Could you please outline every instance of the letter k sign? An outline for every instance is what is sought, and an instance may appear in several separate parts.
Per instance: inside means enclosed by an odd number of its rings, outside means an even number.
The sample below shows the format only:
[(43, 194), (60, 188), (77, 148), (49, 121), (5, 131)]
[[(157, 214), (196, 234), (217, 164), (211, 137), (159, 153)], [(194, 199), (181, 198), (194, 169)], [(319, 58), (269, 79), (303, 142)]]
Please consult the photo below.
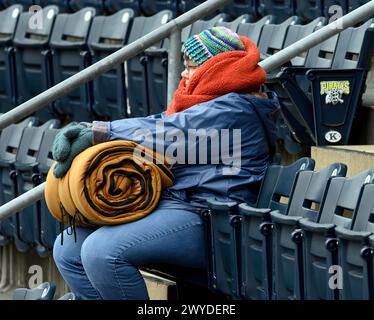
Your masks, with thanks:
[(325, 139), (329, 142), (332, 143), (336, 143), (340, 141), (342, 138), (342, 137), (341, 133), (337, 131), (331, 130), (332, 131), (328, 131), (325, 135)]

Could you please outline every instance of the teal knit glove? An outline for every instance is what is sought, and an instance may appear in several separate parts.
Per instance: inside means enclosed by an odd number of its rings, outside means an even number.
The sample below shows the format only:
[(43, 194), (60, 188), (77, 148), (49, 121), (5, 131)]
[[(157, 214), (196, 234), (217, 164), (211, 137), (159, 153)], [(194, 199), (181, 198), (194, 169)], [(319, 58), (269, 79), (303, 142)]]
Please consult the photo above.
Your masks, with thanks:
[(54, 169), (54, 174), (56, 178), (62, 178), (70, 167), (75, 157), (81, 152), (93, 145), (93, 133), (92, 128), (81, 125), (71, 125), (61, 130), (56, 136), (54, 141), (52, 150), (53, 158), (58, 162)]

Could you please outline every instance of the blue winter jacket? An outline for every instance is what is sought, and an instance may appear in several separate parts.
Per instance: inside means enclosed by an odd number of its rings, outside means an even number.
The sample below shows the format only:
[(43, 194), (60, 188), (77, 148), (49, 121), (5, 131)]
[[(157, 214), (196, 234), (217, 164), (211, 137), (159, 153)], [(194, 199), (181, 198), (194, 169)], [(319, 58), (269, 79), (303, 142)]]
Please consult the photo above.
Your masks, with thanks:
[(175, 162), (171, 167), (176, 179), (175, 184), (163, 192), (163, 199), (168, 199), (180, 206), (181, 202), (188, 207), (203, 207), (207, 198), (215, 198), (222, 201), (233, 200), (255, 204), (260, 184), (270, 160), (270, 154), (274, 150), (275, 140), (275, 118), (279, 109), (279, 103), (274, 93), (268, 93), (268, 98), (259, 98), (255, 96), (234, 93), (230, 93), (215, 99), (197, 105), (168, 117), (164, 117), (164, 113), (145, 117), (123, 119), (111, 122), (94, 122), (94, 137), (95, 143), (118, 139), (131, 140), (143, 144), (167, 155), (173, 155)]

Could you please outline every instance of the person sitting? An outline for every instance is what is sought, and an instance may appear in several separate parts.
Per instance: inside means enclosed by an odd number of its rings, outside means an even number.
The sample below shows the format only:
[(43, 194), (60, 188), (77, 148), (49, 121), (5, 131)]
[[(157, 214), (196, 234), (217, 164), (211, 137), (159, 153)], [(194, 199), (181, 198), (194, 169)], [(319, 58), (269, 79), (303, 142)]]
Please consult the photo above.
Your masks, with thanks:
[(237, 34), (225, 27), (213, 27), (189, 38), (183, 46), (185, 68), (181, 75), (182, 79), (166, 112), (146, 117), (128, 118), (114, 121), (72, 125), (61, 130), (54, 143), (53, 155), (58, 162), (54, 172), (56, 177), (63, 177), (76, 155), (92, 145), (113, 140), (129, 140), (144, 144), (171, 159), (170, 167), (175, 177), (175, 184), (163, 191), (157, 207), (152, 213), (139, 220), (124, 224), (95, 228), (76, 228), (76, 241), (64, 231), (64, 242), (62, 246), (59, 235), (54, 245), (53, 256), (60, 273), (78, 299), (148, 299), (148, 293), (139, 268), (146, 265), (163, 264), (203, 269), (207, 267), (207, 256), (203, 225), (200, 213), (206, 206), (206, 200), (211, 197), (221, 201), (236, 201), (254, 204), (266, 169), (270, 163), (275, 146), (275, 120), (279, 110), (279, 104), (275, 94), (259, 92), (266, 79), (265, 71), (259, 66), (259, 50), (249, 38)]

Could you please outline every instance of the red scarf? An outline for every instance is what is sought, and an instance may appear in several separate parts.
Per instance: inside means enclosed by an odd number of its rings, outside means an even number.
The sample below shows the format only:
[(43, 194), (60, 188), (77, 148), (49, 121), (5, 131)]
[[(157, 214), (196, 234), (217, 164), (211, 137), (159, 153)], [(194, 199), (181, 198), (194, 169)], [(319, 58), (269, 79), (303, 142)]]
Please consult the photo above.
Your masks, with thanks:
[(205, 102), (226, 94), (231, 92), (248, 93), (259, 91), (260, 86), (266, 81), (266, 73), (258, 64), (260, 56), (259, 50), (253, 42), (247, 37), (239, 36), (245, 47), (246, 51), (235, 51), (225, 52), (211, 58), (201, 65), (192, 76), (187, 87), (186, 80), (182, 78), (171, 102), (166, 111), (166, 117), (175, 113), (183, 111), (197, 104)]

